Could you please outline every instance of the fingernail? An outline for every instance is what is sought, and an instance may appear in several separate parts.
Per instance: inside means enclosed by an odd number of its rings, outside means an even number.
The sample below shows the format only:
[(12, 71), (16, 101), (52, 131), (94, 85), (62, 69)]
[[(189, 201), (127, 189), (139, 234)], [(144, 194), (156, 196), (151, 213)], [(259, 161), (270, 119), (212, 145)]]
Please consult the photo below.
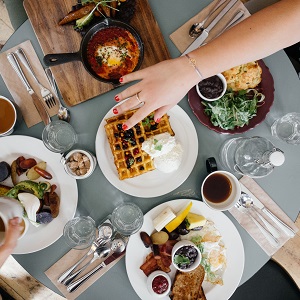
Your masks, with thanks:
[(157, 118), (155, 122), (158, 123), (161, 121), (161, 118)]
[(115, 108), (114, 107), (113, 112), (114, 114), (118, 114), (118, 110)]
[(125, 124), (123, 124), (122, 127), (123, 130), (127, 130), (128, 126)]
[(118, 95), (117, 95), (114, 97), (115, 101), (120, 101), (120, 97), (119, 99)]
[(120, 84), (121, 83), (123, 82), (123, 78), (122, 76), (119, 80)]

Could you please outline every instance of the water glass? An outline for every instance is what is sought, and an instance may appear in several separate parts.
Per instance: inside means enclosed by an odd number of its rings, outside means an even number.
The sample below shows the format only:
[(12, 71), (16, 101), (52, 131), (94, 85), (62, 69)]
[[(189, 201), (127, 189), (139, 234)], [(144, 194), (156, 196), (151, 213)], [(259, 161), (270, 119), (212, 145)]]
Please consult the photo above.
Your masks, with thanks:
[(74, 218), (67, 222), (64, 228), (63, 233), (65, 239), (68, 245), (72, 248), (80, 250), (84, 249), (88, 247), (92, 244), (96, 237), (96, 228), (95, 221), (91, 217), (87, 216), (80, 216)]
[(53, 121), (44, 128), (42, 135), (42, 139), (45, 145), (50, 151), (58, 153), (63, 153), (70, 149), (77, 141), (77, 135), (75, 131), (72, 126), (68, 123), (64, 121), (60, 120), (55, 120), (57, 121)]
[(271, 127), (271, 129), (272, 135), (290, 144), (300, 144), (300, 113), (295, 112), (291, 112), (276, 120)]
[(111, 220), (112, 224), (116, 229), (118, 232), (126, 236), (129, 236), (135, 233), (142, 227), (144, 218), (141, 209), (135, 204), (130, 202), (126, 202), (116, 207), (112, 213)]

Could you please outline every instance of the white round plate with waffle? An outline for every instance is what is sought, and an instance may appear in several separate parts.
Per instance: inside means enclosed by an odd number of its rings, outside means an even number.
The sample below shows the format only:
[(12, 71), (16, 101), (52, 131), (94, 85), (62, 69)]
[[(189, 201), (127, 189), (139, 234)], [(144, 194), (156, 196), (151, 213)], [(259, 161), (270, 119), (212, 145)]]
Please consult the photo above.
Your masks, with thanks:
[(96, 148), (96, 154), (99, 165), (104, 175), (111, 184), (123, 192), (133, 196), (147, 198), (161, 196), (170, 192), (178, 187), (187, 179), (194, 167), (198, 153), (198, 137), (194, 125), (189, 117), (183, 109), (177, 105), (168, 111), (169, 119), (172, 128), (175, 134), (176, 140), (180, 143), (183, 148), (183, 157), (179, 169), (171, 173), (164, 173), (158, 170), (154, 170), (132, 178), (120, 180), (118, 174), (114, 161), (113, 156), (104, 127), (106, 123), (105, 120), (113, 116), (112, 109), (105, 115), (99, 126), (96, 136), (95, 146)]

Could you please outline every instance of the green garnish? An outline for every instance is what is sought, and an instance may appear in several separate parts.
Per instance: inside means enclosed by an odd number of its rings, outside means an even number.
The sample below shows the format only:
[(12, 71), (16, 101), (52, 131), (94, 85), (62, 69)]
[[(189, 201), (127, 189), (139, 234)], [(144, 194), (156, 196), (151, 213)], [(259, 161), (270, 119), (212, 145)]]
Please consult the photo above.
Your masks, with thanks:
[(190, 263), (190, 259), (188, 257), (181, 255), (175, 255), (174, 258), (174, 263), (178, 265), (184, 264), (188, 264)]
[(249, 89), (236, 92), (230, 90), (226, 91), (223, 97), (218, 100), (211, 102), (206, 101), (202, 101), (202, 104), (205, 106), (204, 113), (210, 117), (210, 120), (214, 126), (217, 126), (225, 130), (231, 130), (237, 127), (242, 127), (249, 124), (249, 120), (256, 116), (257, 109), (259, 102), (263, 106), (264, 95), (255, 89)]
[(162, 150), (163, 145), (155, 145), (154, 148), (155, 150), (160, 151)]

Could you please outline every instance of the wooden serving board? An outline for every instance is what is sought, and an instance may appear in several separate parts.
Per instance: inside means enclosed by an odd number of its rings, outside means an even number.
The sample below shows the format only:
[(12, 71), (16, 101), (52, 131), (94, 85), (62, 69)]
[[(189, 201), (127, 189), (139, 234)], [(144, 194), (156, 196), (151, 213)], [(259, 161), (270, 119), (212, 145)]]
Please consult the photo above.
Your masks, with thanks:
[[(76, 0), (62, 0), (58, 1), (48, 0), (24, 0), (24, 6), (30, 21), (44, 54), (57, 53), (69, 53), (79, 51), (81, 42), (81, 35), (73, 29), (72, 25), (59, 26), (58, 22), (71, 10), (72, 6), (76, 4)], [(103, 83), (93, 78), (86, 70), (80, 61), (75, 61), (52, 67), (51, 68), (57, 82), (59, 89), (63, 96), (64, 100), (68, 106), (73, 106), (99, 95), (106, 93), (114, 88), (111, 84)], [(170, 56), (160, 29), (152, 13), (148, 0), (136, 0), (136, 7), (134, 16), (130, 23), (139, 33), (144, 44), (144, 59), (141, 68), (145, 68), (163, 60), (170, 58)]]

